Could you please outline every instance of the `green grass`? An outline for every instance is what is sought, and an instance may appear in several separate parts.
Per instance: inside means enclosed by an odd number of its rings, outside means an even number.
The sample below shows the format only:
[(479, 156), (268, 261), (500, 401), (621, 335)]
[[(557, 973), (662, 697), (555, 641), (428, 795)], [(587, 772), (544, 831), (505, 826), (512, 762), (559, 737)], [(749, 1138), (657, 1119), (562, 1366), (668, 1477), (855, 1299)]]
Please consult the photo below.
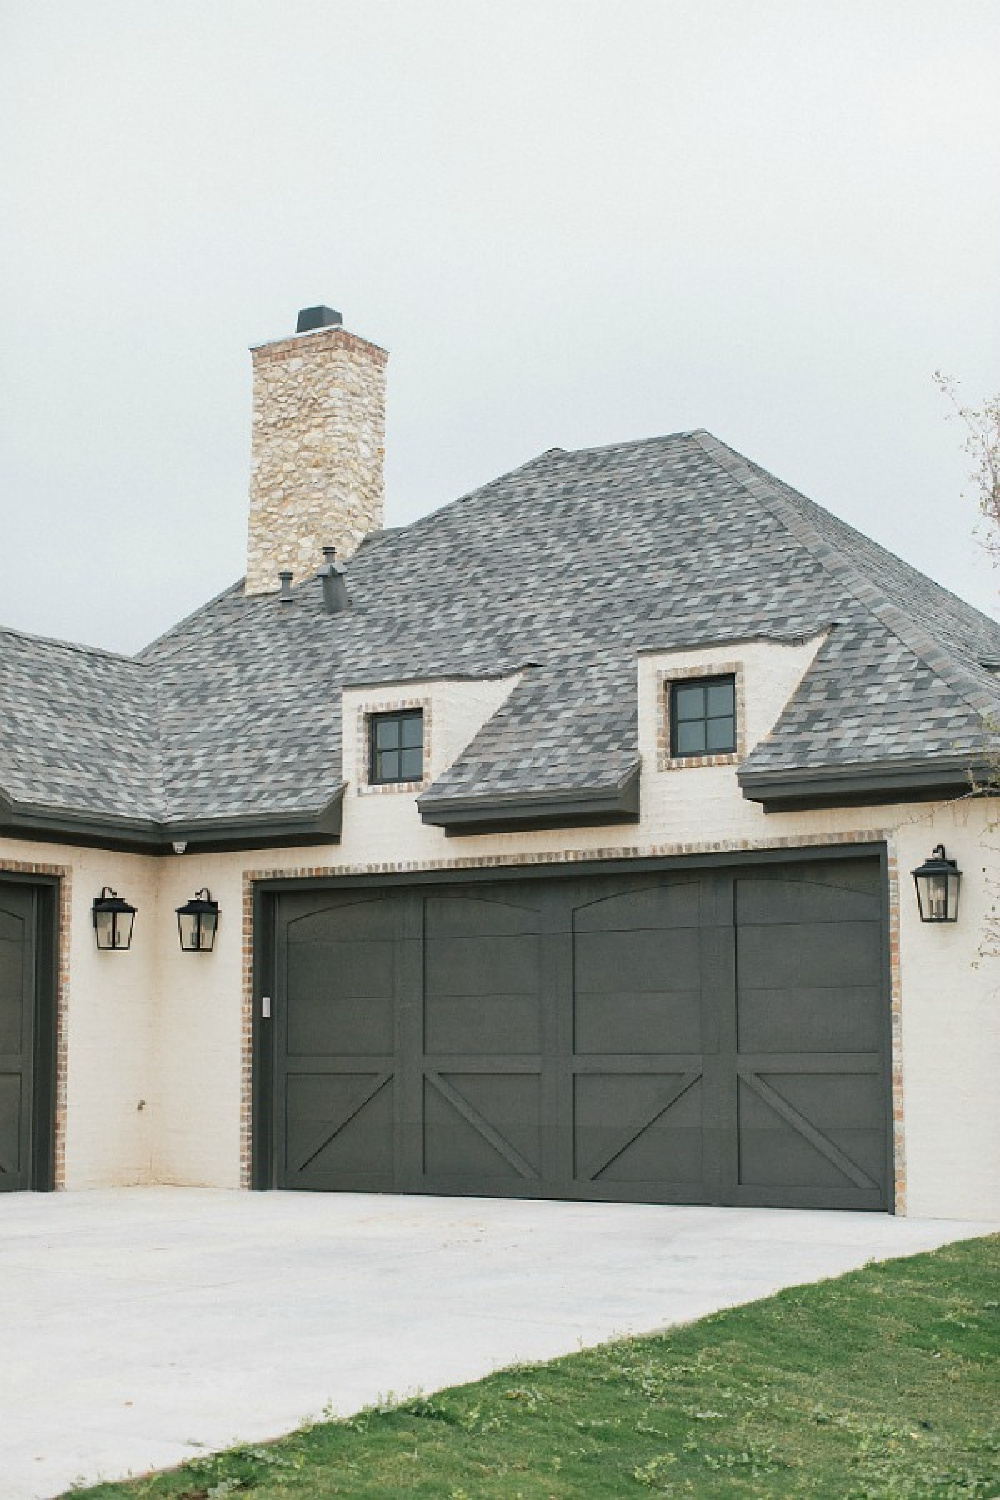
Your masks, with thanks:
[(984, 1497), (1000, 1495), (1000, 1236), (957, 1243), (929, 1254), (878, 1264), (821, 1284), (798, 1288), (657, 1336), (620, 1341), (542, 1365), (515, 1367), (476, 1383), (342, 1420), (316, 1423), (270, 1445), (248, 1445), (142, 1480), (72, 1492), (93, 1500), (216, 1500), (250, 1493), (256, 1500), (315, 1500), (335, 1496), (430, 1496), (448, 1499), (681, 1496)]

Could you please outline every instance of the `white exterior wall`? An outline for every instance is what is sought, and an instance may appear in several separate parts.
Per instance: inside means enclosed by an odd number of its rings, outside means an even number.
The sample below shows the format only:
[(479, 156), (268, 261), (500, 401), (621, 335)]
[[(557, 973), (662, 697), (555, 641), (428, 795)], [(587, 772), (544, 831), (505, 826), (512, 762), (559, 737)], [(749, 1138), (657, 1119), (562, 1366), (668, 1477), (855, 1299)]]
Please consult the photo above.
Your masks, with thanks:
[[(819, 646), (818, 640), (797, 647), (755, 642), (690, 652), (645, 655), (639, 660), (640, 746), (643, 767), (640, 822), (619, 827), (454, 837), (419, 821), (415, 789), (359, 789), (358, 711), (417, 700), (429, 706), (431, 775), (437, 776), (503, 701), (516, 680), (437, 681), (344, 692), (345, 794), (342, 842), (327, 847), (147, 858), (0, 840), (0, 857), (70, 866), (73, 898), (68, 1009), (67, 1187), (150, 1180), (235, 1187), (241, 1180), (240, 1135), (244, 1049), (243, 970), (243, 887), (246, 874), (456, 866), (478, 862), (653, 855), (885, 836), (899, 869), (899, 970), (902, 987), (901, 1028), (896, 1047), (903, 1074), (895, 1127), (905, 1162), (907, 1212), (931, 1217), (1000, 1217), (1000, 960), (978, 957), (991, 895), (985, 871), (1000, 879), (1000, 861), (988, 828), (998, 804), (979, 801), (769, 814), (741, 796), (733, 764), (662, 769), (662, 722), (657, 740), (660, 673), (738, 661), (744, 681), (748, 749), (773, 723)], [(909, 872), (941, 841), (965, 873), (959, 922), (953, 928), (920, 924)], [(90, 920), (90, 904), (103, 884), (111, 884), (139, 907), (133, 950), (127, 954), (96, 954)], [(206, 884), (221, 906), (220, 930), (213, 955), (181, 953), (173, 910)]]

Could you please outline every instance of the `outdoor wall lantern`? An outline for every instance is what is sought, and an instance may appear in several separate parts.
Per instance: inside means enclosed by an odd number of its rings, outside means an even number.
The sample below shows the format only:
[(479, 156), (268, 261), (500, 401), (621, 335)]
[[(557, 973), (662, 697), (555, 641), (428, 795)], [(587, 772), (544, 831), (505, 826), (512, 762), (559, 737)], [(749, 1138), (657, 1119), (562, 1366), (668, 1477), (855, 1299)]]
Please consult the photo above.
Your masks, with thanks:
[(181, 949), (186, 952), (209, 952), (213, 951), (219, 917), (219, 904), (211, 898), (210, 890), (205, 888), (195, 893), (193, 898), (177, 909), (177, 914)]
[(955, 860), (947, 859), (944, 845), (937, 845), (929, 859), (912, 872), (916, 886), (921, 922), (955, 922), (957, 918), (961, 873)]
[(98, 949), (102, 951), (118, 951), (130, 949), (134, 918), (137, 908), (121, 898), (109, 887), (104, 887), (93, 903), (93, 919)]

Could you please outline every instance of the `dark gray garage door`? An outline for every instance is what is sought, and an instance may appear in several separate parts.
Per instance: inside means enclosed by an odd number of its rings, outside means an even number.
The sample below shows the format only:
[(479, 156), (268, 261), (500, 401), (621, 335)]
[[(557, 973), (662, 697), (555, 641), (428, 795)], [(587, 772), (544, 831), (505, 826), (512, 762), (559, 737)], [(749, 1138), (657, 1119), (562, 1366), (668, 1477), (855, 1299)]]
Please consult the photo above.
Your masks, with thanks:
[(0, 1191), (25, 1189), (30, 1185), (33, 1111), (35, 986), (34, 975), (35, 894), (30, 888), (0, 884)]
[(271, 1181), (280, 1187), (882, 1209), (888, 1204), (887, 1016), (879, 861), (834, 859), (796, 865), (670, 874), (649, 872), (381, 889), (313, 890), (281, 895), (276, 904)]

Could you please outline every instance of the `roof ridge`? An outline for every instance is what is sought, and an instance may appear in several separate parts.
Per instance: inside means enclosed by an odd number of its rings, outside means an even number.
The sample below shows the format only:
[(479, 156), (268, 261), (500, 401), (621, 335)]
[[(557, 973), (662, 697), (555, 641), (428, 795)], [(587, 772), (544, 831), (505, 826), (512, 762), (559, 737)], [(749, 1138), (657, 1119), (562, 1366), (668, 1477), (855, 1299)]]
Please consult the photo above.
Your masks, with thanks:
[(696, 442), (748, 492), (763, 503), (798, 541), (830, 572), (837, 575), (859, 602), (880, 620), (885, 627), (981, 716), (988, 717), (996, 712), (996, 702), (961, 662), (955, 660), (929, 632), (860, 572), (847, 553), (828, 541), (812, 523), (780, 492), (781, 482), (705, 430), (693, 434)]
[(94, 657), (99, 657), (143, 668), (149, 665), (140, 659), (138, 655), (115, 651), (107, 648), (21, 630), (12, 626), (0, 626), (0, 635)]
[(610, 452), (652, 446), (680, 440), (699, 439), (701, 435), (712, 436), (705, 428), (685, 429), (650, 437), (633, 439), (603, 444), (590, 445), (566, 450), (546, 450), (539, 458), (548, 457), (553, 451), (561, 451), (571, 457), (593, 453)]
[(696, 439), (703, 433), (707, 434), (704, 428), (678, 431), (658, 436), (577, 448), (551, 447), (527, 459), (480, 485), (442, 502), (439, 506), (414, 519), (403, 526), (387, 529), (393, 531), (410, 531), (436, 520), (446, 512), (466, 503), (485, 497), (517, 475), (558, 457), (571, 459), (592, 454), (613, 453), (677, 441)]
[(234, 594), (239, 587), (245, 583), (245, 576), (241, 575), (238, 579), (187, 614), (141, 648), (135, 655), (135, 659), (143, 664), (152, 664), (146, 662), (147, 654), (169, 640), (197, 618), (229, 595)]

